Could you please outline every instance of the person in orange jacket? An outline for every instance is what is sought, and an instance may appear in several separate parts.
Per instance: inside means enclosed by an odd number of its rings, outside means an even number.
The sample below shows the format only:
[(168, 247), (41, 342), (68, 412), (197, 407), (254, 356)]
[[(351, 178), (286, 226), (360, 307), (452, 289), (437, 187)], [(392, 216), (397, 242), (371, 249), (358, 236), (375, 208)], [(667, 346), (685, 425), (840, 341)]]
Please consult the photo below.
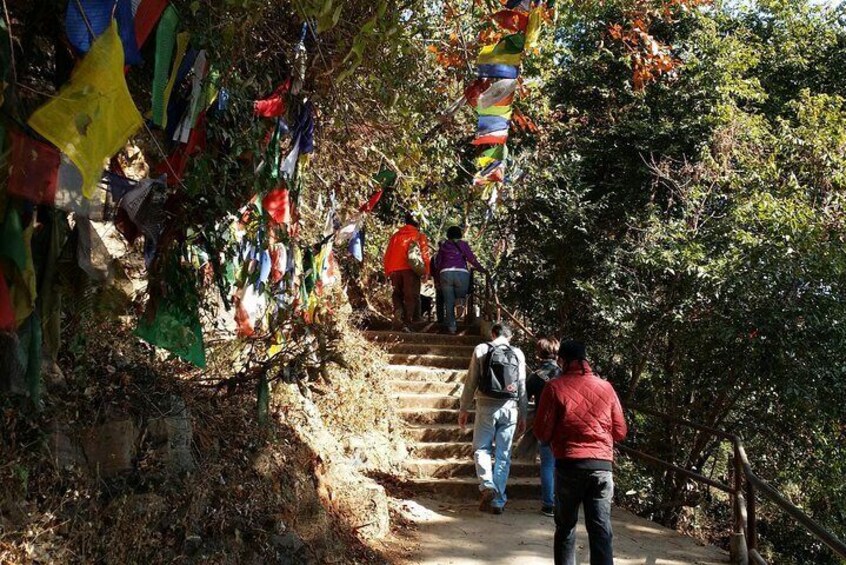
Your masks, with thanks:
[[(391, 237), (384, 256), (384, 267), (386, 276), (390, 279), (393, 287), (392, 300), (393, 308), (397, 323), (402, 324), (404, 329), (408, 329), (405, 324), (415, 321), (418, 311), (419, 298), (422, 280), (426, 280), (430, 274), (430, 259), (428, 239), (419, 229), (419, 224), (411, 214), (406, 214), (405, 225), (401, 228)], [(409, 258), (409, 253), (412, 243), (416, 243), (419, 248), (422, 265), (418, 266), (419, 274), (415, 270)]]

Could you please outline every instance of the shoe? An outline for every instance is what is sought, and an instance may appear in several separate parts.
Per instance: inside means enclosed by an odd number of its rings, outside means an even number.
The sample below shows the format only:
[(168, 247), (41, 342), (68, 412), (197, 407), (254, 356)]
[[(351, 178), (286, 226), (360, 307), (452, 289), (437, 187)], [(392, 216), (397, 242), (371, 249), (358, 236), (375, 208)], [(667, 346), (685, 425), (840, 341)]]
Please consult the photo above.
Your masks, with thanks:
[(496, 493), (493, 489), (488, 488), (483, 490), (481, 494), (479, 510), (483, 512), (488, 512), (492, 511), (492, 501)]
[(504, 513), (504, 507), (500, 507), (494, 506), (492, 508), (492, 513), (495, 515), (500, 515)]
[(457, 332), (457, 328), (448, 328), (448, 330), (447, 330), (450, 335), (455, 335)]
[(405, 325), (403, 325), (400, 331), (403, 333), (413, 333), (411, 328), (409, 326)]
[(554, 506), (542, 506), (540, 513), (544, 515), (549, 517), (553, 517), (555, 516), (554, 511)]

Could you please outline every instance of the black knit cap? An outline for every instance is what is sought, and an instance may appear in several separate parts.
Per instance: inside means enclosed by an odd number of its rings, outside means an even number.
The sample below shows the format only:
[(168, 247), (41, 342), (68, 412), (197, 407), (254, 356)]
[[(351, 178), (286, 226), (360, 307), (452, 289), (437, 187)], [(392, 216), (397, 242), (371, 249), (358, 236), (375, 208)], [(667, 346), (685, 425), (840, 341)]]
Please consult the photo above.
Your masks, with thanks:
[(574, 340), (564, 340), (559, 347), (558, 356), (566, 362), (578, 361), (582, 361), (586, 360), (586, 351), (584, 343)]

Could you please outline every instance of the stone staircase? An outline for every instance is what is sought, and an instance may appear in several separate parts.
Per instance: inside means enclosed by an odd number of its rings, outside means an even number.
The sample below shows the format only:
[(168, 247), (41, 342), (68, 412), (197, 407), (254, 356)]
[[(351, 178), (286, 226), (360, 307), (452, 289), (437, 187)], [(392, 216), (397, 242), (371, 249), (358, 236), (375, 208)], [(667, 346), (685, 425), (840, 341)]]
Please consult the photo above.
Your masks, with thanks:
[[(458, 427), (459, 402), (463, 382), (474, 347), (482, 341), (477, 326), (459, 326), (458, 335), (439, 334), (435, 324), (416, 324), (412, 333), (388, 331), (367, 331), (365, 337), (384, 348), (389, 354), (390, 385), (410, 436), (414, 440), (412, 456), (406, 461), (405, 467), (411, 477), (410, 484), (414, 491), (426, 495), (443, 495), (475, 500), (479, 493), (473, 460), (472, 437), (472, 411), (470, 423), (464, 432)], [(539, 468), (535, 462), (513, 461), (507, 491), (509, 499), (531, 499), (540, 497)]]

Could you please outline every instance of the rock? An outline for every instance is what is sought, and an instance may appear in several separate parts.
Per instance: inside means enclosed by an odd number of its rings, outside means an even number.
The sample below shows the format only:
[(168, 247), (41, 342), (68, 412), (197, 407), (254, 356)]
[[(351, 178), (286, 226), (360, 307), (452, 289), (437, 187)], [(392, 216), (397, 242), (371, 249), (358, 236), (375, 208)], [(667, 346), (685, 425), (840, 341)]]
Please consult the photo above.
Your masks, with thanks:
[(60, 425), (54, 423), (48, 433), (48, 448), (52, 460), (55, 466), (59, 469), (64, 469), (68, 467), (83, 467), (87, 464), (85, 454), (79, 442), (70, 433), (67, 427)]
[(192, 452), (192, 444), (193, 432), (188, 410), (183, 400), (177, 397), (171, 397), (171, 408), (165, 417), (151, 418), (147, 424), (147, 438), (150, 442), (156, 459), (162, 462), (168, 471), (178, 473), (195, 470), (196, 465)]
[(277, 563), (287, 565), (302, 564), (311, 562), (308, 556), (308, 549), (304, 542), (298, 535), (290, 531), (288, 531), (283, 534), (273, 534), (269, 540), (276, 553)]
[(139, 432), (133, 421), (129, 419), (111, 421), (99, 426), (87, 429), (82, 436), (82, 446), (89, 469), (92, 473), (106, 477), (113, 476), (132, 469)]

